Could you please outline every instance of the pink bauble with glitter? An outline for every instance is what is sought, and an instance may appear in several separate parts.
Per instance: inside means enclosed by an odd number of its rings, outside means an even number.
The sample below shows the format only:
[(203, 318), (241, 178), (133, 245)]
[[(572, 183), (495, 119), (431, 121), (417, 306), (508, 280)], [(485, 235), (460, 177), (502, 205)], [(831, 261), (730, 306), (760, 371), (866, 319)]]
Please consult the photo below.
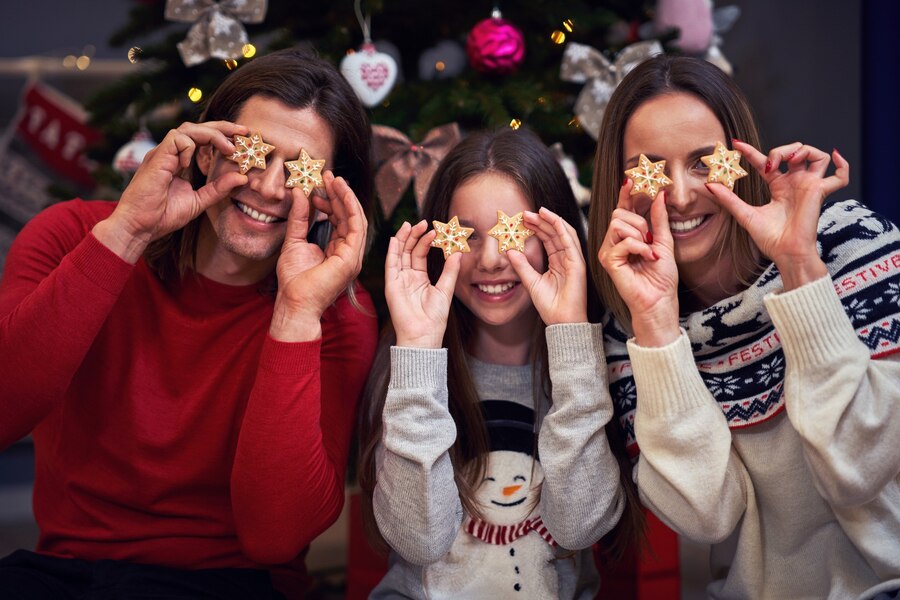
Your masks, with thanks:
[(503, 75), (515, 72), (523, 61), (525, 53), (524, 38), (522, 32), (509, 21), (501, 18), (493, 17), (478, 22), (468, 36), (466, 48), (471, 66), (478, 72)]

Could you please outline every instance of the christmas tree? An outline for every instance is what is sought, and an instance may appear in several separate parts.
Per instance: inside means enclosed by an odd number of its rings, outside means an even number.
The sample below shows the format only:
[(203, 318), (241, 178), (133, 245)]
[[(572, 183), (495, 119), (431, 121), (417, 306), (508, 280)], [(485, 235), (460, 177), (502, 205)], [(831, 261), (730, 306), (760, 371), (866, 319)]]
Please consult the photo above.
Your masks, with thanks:
[[(251, 46), (242, 46), (237, 59), (210, 58), (188, 67), (178, 47), (193, 25), (166, 19), (175, 5), (213, 6), (220, 16), (254, 1), (213, 3), (190, 0), (142, 0), (131, 10), (130, 19), (110, 41), (136, 64), (133, 72), (95, 95), (87, 104), (92, 124), (104, 132), (104, 141), (91, 152), (100, 165), (111, 165), (115, 152), (143, 127), (157, 140), (182, 121), (195, 121), (203, 104), (200, 95), (207, 97), (229, 72), (257, 54), (285, 47), (307, 44), (336, 65), (364, 45), (366, 28), (377, 50), (393, 57), (399, 75), (388, 95), (370, 108), (371, 123), (393, 127), (418, 144), (432, 128), (456, 122), (463, 132), (480, 128), (523, 125), (535, 130), (548, 145), (560, 142), (563, 152), (574, 159), (582, 183), (590, 184), (590, 161), (595, 143), (575, 114), (574, 104), (585, 83), (561, 80), (560, 67), (567, 44), (574, 42), (593, 47), (612, 60), (621, 48), (638, 40), (639, 25), (649, 22), (655, 2), (604, 0), (600, 2), (535, 0), (499, 6), (485, 3), (427, 2), (409, 0), (317, 3), (281, 0), (257, 1), (257, 22), (241, 22)], [(363, 279), (369, 289), (380, 290), (381, 261), (390, 235), (403, 220), (416, 219), (416, 205), (411, 185), (396, 207), (379, 205), (373, 220), (377, 233)], [(497, 55), (490, 45), (490, 35), (521, 36), (525, 54)], [(123, 176), (107, 166), (94, 173), (98, 180), (114, 190), (123, 188)], [(199, 22), (211, 14), (195, 12)], [(490, 20), (501, 10), (503, 21)], [(158, 40), (151, 44), (140, 43), (149, 37)], [(466, 57), (467, 38), (472, 44)]]

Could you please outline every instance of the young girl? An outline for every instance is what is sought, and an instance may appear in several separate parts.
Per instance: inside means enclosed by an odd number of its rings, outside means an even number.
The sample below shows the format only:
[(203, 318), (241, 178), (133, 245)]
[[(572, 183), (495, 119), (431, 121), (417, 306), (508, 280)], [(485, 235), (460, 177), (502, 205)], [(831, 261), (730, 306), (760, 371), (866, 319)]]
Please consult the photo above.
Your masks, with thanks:
[[(761, 154), (758, 133), (745, 98), (726, 75), (701, 59), (656, 57), (633, 69), (615, 92), (604, 117), (597, 154), (590, 227), (592, 275), (614, 317), (605, 329), (612, 391), (621, 422), (641, 451), (635, 475), (643, 502), (678, 532), (711, 546), (711, 598), (852, 598), (898, 587), (900, 583), (900, 452), (896, 451), (900, 427), (900, 236), (895, 226), (851, 200), (822, 206), (825, 197), (848, 184), (849, 165), (836, 150), (829, 154), (797, 142)], [(740, 169), (749, 173), (730, 187), (710, 179), (709, 160), (719, 142), (744, 154)], [(638, 165), (642, 155), (654, 163), (664, 160), (665, 174), (672, 182), (654, 197), (632, 193), (639, 181), (622, 173)], [(832, 159), (837, 170), (826, 175)]]
[[(394, 331), (377, 358), (364, 422), (361, 484), (372, 500), (369, 517), (392, 550), (390, 571), (371, 597), (497, 597), (521, 592), (524, 597), (592, 598), (597, 583), (590, 552), (571, 552), (587, 548), (611, 530), (625, 510), (634, 511), (620, 480), (620, 466), (602, 429), (611, 417), (599, 327), (588, 324), (587, 279), (578, 209), (565, 176), (547, 148), (531, 132), (507, 130), (469, 135), (443, 160), (431, 184), (420, 224), (404, 224), (390, 243), (387, 259), (385, 291)], [(445, 260), (440, 250), (429, 248), (437, 233), (426, 226), (433, 221), (448, 223), (454, 218), (473, 231), (467, 240), (471, 252), (455, 252)], [(524, 225), (535, 232), (520, 251), (512, 248), (503, 253), (489, 231), (499, 222), (498, 211), (510, 217), (524, 212)], [(624, 541), (633, 530), (623, 526), (615, 534)]]

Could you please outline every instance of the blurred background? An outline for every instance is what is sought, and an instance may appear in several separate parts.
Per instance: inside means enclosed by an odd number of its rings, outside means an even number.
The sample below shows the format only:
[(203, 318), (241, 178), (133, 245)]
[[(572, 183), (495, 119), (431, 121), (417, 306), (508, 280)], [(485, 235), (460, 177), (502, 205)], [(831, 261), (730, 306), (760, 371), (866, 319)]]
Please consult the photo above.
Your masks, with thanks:
[[(0, 202), (0, 264), (17, 231), (44, 206), (72, 197), (115, 199), (148, 149), (178, 122), (195, 119), (204, 100), (227, 73), (272, 48), (308, 44), (337, 65), (353, 56), (378, 58), (381, 66), (353, 84), (367, 97), (373, 123), (390, 126), (426, 150), (432, 129), (455, 122), (463, 132), (483, 126), (530, 126), (567, 161), (575, 189), (590, 188), (590, 163), (595, 141), (590, 125), (625, 66), (623, 55), (645, 53), (654, 39), (667, 52), (703, 56), (730, 72), (756, 109), (766, 147), (802, 140), (827, 151), (836, 148), (852, 163), (852, 184), (837, 196), (857, 198), (895, 221), (900, 221), (893, 145), (900, 131), (896, 109), (900, 54), (891, 41), (900, 18), (898, 4), (887, 0), (731, 0), (636, 0), (481, 2), (378, 0), (360, 3), (361, 21), (351, 0), (324, 3), (250, 0), (241, 14), (241, 2), (226, 0), (217, 4), (218, 14), (194, 9), (216, 3), (193, 0), (38, 1), (5, 4), (0, 22)], [(30, 505), (33, 452), (28, 438), (0, 453), (0, 556), (18, 547), (33, 548), (37, 536)], [(377, 296), (386, 240), (399, 222), (416, 214), (416, 199), (411, 186), (398, 194), (380, 190), (375, 224), (380, 230), (362, 276)], [(345, 562), (346, 515), (310, 555), (325, 573), (339, 572)], [(682, 543), (682, 588), (684, 597), (700, 596), (705, 576), (704, 549)], [(598, 59), (583, 60), (565, 80), (559, 75), (572, 42), (592, 47)], [(375, 54), (366, 54), (364, 34), (366, 16)], [(377, 156), (378, 167), (395, 157)], [(504, 21), (490, 19), (497, 8)], [(502, 43), (519, 49), (507, 54)]]

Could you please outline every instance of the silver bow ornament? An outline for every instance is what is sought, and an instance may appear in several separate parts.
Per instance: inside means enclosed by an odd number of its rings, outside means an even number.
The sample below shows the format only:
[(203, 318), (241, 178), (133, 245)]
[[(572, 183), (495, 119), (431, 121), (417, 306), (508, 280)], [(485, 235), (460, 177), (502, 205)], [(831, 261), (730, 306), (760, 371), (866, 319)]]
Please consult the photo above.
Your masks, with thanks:
[(635, 43), (624, 48), (611, 63), (601, 52), (589, 46), (576, 43), (568, 43), (563, 56), (560, 71), (560, 78), (564, 81), (585, 84), (575, 103), (575, 113), (583, 129), (589, 133), (594, 139), (598, 137), (604, 111), (614, 90), (629, 71), (645, 60), (664, 52), (658, 40)]
[(165, 18), (170, 21), (194, 23), (184, 40), (177, 44), (183, 63), (189, 67), (203, 62), (210, 58), (233, 59), (242, 56), (242, 49), (248, 42), (248, 36), (242, 23), (254, 24), (261, 23), (265, 17), (267, 6), (267, 0), (225, 0), (218, 2), (211, 0), (166, 0)]
[(457, 123), (451, 123), (431, 129), (420, 144), (413, 143), (401, 132), (388, 126), (372, 125), (374, 153), (376, 164), (381, 164), (376, 174), (375, 185), (385, 216), (391, 214), (409, 185), (411, 180), (415, 178), (414, 189), (417, 207), (420, 213), (428, 186), (440, 162), (461, 138)]

